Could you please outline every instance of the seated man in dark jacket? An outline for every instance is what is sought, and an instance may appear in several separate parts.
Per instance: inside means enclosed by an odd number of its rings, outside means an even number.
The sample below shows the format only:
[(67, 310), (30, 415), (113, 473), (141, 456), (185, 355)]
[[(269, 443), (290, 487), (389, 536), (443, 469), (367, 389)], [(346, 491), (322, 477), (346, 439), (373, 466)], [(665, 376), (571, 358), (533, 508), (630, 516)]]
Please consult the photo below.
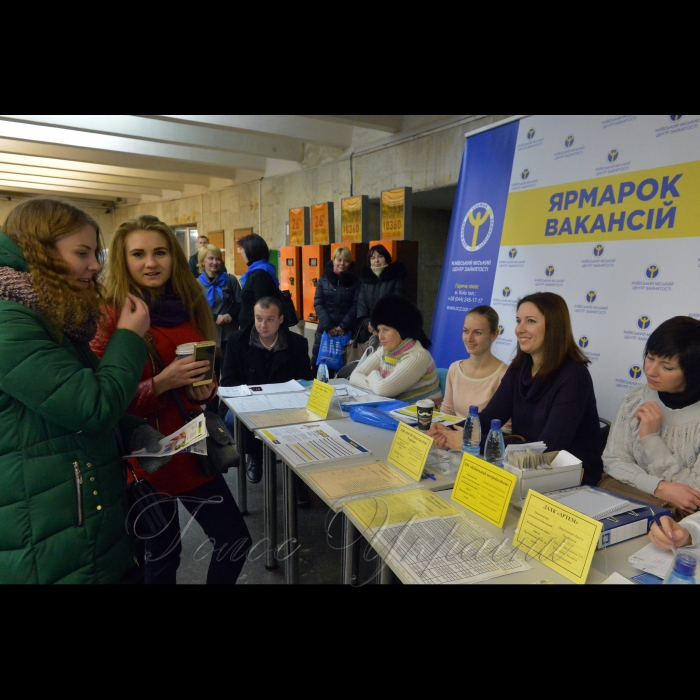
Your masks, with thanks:
[[(258, 300), (254, 307), (254, 320), (243, 329), (233, 334), (228, 341), (223, 362), (221, 386), (231, 386), (281, 383), (296, 379), (310, 380), (314, 377), (310, 362), (307, 338), (284, 328), (281, 301), (275, 297), (268, 296)], [(262, 477), (262, 445), (249, 430), (245, 430), (246, 452), (250, 457), (247, 476), (250, 483), (258, 483)]]

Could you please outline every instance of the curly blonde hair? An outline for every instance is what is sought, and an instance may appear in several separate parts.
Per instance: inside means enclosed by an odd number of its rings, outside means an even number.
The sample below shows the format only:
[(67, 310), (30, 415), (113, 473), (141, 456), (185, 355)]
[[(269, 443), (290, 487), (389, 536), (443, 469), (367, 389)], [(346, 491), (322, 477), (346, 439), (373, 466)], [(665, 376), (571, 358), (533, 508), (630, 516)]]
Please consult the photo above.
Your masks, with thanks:
[[(189, 314), (190, 322), (203, 337), (214, 341), (216, 334), (211, 310), (200, 285), (190, 271), (188, 261), (172, 230), (155, 216), (143, 215), (120, 224), (114, 233), (110, 243), (110, 252), (107, 265), (105, 284), (105, 297), (108, 304), (117, 310), (121, 309), (127, 294), (132, 293), (143, 298), (144, 290), (135, 283), (129, 272), (126, 257), (126, 239), (129, 234), (136, 231), (154, 231), (160, 233), (166, 241), (172, 258), (172, 267), (171, 274), (166, 286), (166, 292), (180, 297)], [(152, 290), (147, 290), (151, 295), (151, 306), (154, 302), (156, 297)]]
[(103, 302), (102, 289), (96, 273), (92, 278), (87, 289), (70, 276), (70, 269), (59, 253), (56, 244), (58, 240), (75, 233), (87, 226), (94, 228), (96, 233), (96, 254), (98, 261), (102, 261), (103, 253), (100, 228), (94, 219), (84, 211), (63, 200), (51, 198), (35, 198), (21, 203), (12, 210), (5, 220), (2, 231), (19, 246), (27, 262), (33, 286), (37, 293), (41, 310), (61, 334), (67, 325), (78, 326), (90, 316), (98, 311)]

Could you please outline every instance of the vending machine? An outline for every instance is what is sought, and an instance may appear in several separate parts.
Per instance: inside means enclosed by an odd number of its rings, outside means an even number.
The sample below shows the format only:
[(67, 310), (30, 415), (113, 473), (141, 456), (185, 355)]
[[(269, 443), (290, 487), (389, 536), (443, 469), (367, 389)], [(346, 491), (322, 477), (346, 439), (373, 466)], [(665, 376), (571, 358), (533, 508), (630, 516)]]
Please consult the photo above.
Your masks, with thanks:
[(299, 319), (303, 319), (302, 284), (302, 267), (301, 263), (302, 255), (302, 247), (298, 246), (282, 246), (279, 251), (279, 268), (280, 290), (289, 290)]
[(330, 259), (330, 245), (306, 245), (301, 247), (302, 263), (302, 273), (303, 313), (302, 319), (314, 323), (318, 322), (314, 308), (314, 298), (318, 280), (324, 273), (325, 265)]

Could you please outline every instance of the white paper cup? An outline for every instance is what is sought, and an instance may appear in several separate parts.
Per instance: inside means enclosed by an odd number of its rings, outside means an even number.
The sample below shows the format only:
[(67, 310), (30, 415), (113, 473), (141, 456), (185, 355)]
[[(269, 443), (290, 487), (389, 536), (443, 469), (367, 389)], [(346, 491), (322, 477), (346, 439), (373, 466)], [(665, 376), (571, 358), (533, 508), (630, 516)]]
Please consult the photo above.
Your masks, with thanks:
[(178, 359), (182, 359), (187, 357), (194, 356), (195, 344), (196, 343), (192, 342), (179, 345), (176, 349), (176, 355)]
[(432, 421), (432, 417), (435, 404), (432, 400), (429, 399), (419, 400), (416, 404), (418, 421), (418, 428), (426, 431), (430, 428)]

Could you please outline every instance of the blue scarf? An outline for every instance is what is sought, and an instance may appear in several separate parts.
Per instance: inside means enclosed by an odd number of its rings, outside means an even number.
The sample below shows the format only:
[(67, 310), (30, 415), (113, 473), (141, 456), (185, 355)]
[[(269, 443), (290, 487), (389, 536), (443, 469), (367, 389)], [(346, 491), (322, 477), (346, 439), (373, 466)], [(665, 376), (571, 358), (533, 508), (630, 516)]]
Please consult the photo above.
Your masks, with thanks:
[(206, 297), (211, 309), (216, 302), (216, 289), (220, 290), (220, 296), (223, 298), (225, 288), (228, 281), (228, 274), (222, 271), (213, 281), (209, 279), (204, 271), (199, 277), (198, 280), (204, 287), (206, 291)]
[(241, 288), (245, 286), (248, 276), (253, 272), (260, 269), (267, 271), (272, 277), (279, 288), (279, 282), (276, 276), (276, 268), (267, 260), (259, 260), (249, 265), (248, 271), (240, 277)]

